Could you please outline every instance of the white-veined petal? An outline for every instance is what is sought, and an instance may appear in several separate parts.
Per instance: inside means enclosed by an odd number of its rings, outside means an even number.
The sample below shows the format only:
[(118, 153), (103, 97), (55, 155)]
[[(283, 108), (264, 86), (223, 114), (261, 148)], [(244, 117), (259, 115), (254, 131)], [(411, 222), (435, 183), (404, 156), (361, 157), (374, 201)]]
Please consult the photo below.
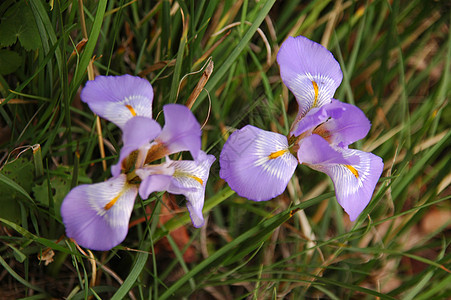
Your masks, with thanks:
[(125, 173), (101, 183), (84, 185), (78, 186), (71, 190), (64, 200), (61, 207), (61, 213), (63, 221), (66, 227), (66, 235), (76, 241), (82, 246), (94, 250), (109, 250), (123, 241), (127, 234), (129, 221), (138, 189), (133, 185), (127, 183)]
[(149, 82), (145, 79), (136, 76), (126, 75), (120, 76), (97, 76), (93, 81), (88, 81), (82, 91), (80, 96), (83, 101), (87, 103), (92, 111), (102, 117), (114, 123), (122, 129), (126, 122), (134, 116), (140, 116), (152, 118), (152, 112), (153, 90)]
[[(334, 186), (337, 200), (339, 203), (350, 216), (351, 221), (355, 220), (368, 204), (383, 170), (383, 163), (381, 158), (373, 154), (353, 149), (341, 148), (340, 147), (334, 148), (330, 146), (326, 151), (325, 145), (328, 143), (321, 138), (314, 134), (306, 140), (312, 139), (313, 143), (309, 145), (302, 143), (297, 155), (304, 160), (305, 164), (314, 169), (325, 173), (332, 179)], [(313, 159), (307, 154), (310, 152), (315, 152)]]
[(262, 201), (271, 199), (280, 194), (284, 191), (298, 163), (296, 158), (289, 152), (287, 138), (280, 134), (263, 130), (253, 126), (248, 125), (234, 132), (228, 139), (224, 146), (220, 156), (220, 177), (224, 179), (237, 194), (248, 199), (256, 201)]
[(215, 160), (214, 155), (208, 155), (202, 151), (200, 151), (198, 157), (195, 161), (173, 161), (171, 165), (175, 170), (171, 184), (167, 191), (174, 194), (183, 194), (187, 200), (187, 205), (193, 225), (198, 228), (204, 226), (204, 220), (202, 212), (205, 195), (205, 188), (209, 175), (210, 168)]
[(215, 160), (214, 155), (208, 155), (204, 152), (200, 151), (196, 160), (192, 161), (183, 160), (181, 161), (173, 161), (168, 158), (168, 161), (163, 164), (157, 166), (149, 165), (135, 171), (143, 180), (139, 189), (140, 196), (145, 199), (153, 192), (160, 191), (166, 191), (175, 194), (183, 194), (187, 199), (187, 205), (194, 227), (202, 227), (204, 223), (202, 212), (205, 194), (205, 186), (208, 179), (210, 167)]
[(295, 96), (299, 106), (299, 114), (302, 118), (311, 108), (319, 107), (330, 102), (337, 88), (340, 84), (343, 76), (338, 62), (336, 61), (331, 52), (321, 45), (302, 36), (290, 37), (282, 44), (277, 56), (277, 60), (280, 68), (280, 72), (282, 79), (285, 84)]

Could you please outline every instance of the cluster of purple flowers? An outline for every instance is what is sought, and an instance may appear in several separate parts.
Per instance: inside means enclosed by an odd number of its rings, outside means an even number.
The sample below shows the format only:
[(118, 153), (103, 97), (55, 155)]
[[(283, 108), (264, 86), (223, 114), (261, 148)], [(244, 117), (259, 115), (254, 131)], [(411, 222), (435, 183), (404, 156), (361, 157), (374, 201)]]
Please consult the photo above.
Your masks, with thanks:
[(277, 133), (267, 131), (248, 125), (232, 133), (224, 146), (220, 156), (220, 175), (238, 195), (256, 201), (263, 201), (271, 199), (279, 195), (284, 191), (298, 164), (304, 164), (331, 177), (334, 185), (337, 201), (349, 215), (351, 220), (355, 220), (368, 204), (383, 169), (382, 159), (374, 154), (348, 148), (349, 145), (366, 136), (370, 129), (371, 124), (362, 111), (355, 106), (335, 100), (333, 96), (343, 77), (339, 64), (326, 48), (304, 37), (300, 36), (295, 38), (289, 37), (281, 46), (277, 58), (283, 82), (295, 96), (299, 107), (298, 113), (291, 127), (288, 137)]
[[(330, 176), (334, 184), (338, 202), (350, 216), (351, 220), (355, 220), (369, 202), (383, 168), (382, 159), (370, 153), (347, 148), (350, 144), (366, 136), (371, 125), (361, 110), (354, 106), (333, 99), (333, 95), (340, 84), (343, 76), (339, 65), (327, 48), (300, 36), (284, 42), (277, 56), (282, 79), (295, 96), (299, 106), (299, 111), (288, 136), (263, 130), (250, 125), (233, 132), (225, 144), (220, 156), (220, 175), (238, 195), (256, 201), (269, 200), (283, 193), (298, 164), (304, 164)], [(112, 178), (101, 183), (78, 186), (69, 192), (62, 204), (61, 212), (67, 235), (81, 245), (94, 250), (108, 250), (122, 242), (127, 236), (129, 221), (137, 194), (146, 200), (152, 192), (163, 191), (184, 195), (193, 225), (200, 228), (204, 223), (202, 212), (206, 184), (211, 166), (216, 159), (201, 150), (201, 127), (188, 107), (176, 104), (168, 104), (163, 107), (165, 122), (163, 129), (152, 117), (153, 90), (148, 80), (128, 75), (118, 76), (99, 76), (87, 83), (81, 94), (81, 99), (88, 104), (92, 111), (115, 124), (122, 130), (123, 142), (118, 163), (111, 168)], [(168, 155), (188, 150), (194, 160), (171, 160)]]
[[(78, 186), (70, 191), (62, 203), (61, 213), (67, 236), (73, 239), (82, 246), (95, 250), (109, 250), (123, 241), (127, 235), (130, 218), (138, 192), (143, 199), (147, 199), (152, 192), (165, 191), (175, 194), (183, 194), (187, 199), (187, 205), (194, 227), (201, 227), (204, 223), (202, 212), (204, 201), (205, 187), (209, 174), (210, 167), (215, 160), (214, 156), (207, 154), (201, 150), (201, 127), (192, 113), (187, 107), (177, 104), (168, 104), (163, 107), (165, 122), (163, 129), (152, 117), (153, 90), (149, 82), (144, 79), (128, 75), (121, 76), (99, 76), (93, 81), (87, 83), (81, 94), (81, 99), (88, 104), (93, 112), (117, 125), (123, 132), (123, 146), (120, 152), (118, 163), (111, 168), (113, 177), (101, 183)], [(171, 160), (168, 155), (188, 150), (195, 160)], [(165, 163), (158, 162), (166, 156)]]

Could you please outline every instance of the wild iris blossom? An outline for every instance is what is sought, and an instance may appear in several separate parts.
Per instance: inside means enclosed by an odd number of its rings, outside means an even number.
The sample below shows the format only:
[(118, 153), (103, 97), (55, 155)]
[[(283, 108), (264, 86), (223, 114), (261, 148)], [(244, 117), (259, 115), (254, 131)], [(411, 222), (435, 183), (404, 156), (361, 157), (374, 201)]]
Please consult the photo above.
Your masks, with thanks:
[[(128, 75), (122, 76), (99, 76), (93, 81), (89, 81), (81, 93), (82, 100), (88, 104), (92, 111), (120, 127), (123, 134), (123, 146), (121, 150), (118, 163), (111, 168), (113, 177), (102, 183), (81, 185), (71, 190), (62, 203), (61, 213), (67, 236), (77, 241), (80, 245), (95, 250), (108, 250), (122, 242), (127, 235), (129, 221), (137, 194), (146, 200), (151, 192), (160, 191), (186, 195), (187, 205), (194, 227), (201, 227), (204, 223), (202, 212), (204, 201), (205, 185), (208, 178), (210, 166), (216, 158), (201, 151), (201, 127), (190, 110), (183, 105), (169, 104), (163, 107), (165, 122), (163, 129), (152, 117), (153, 90), (149, 82), (144, 79)], [(194, 161), (173, 161), (166, 156), (182, 151), (190, 151)], [(167, 161), (158, 164), (154, 163), (165, 156)]]
[(292, 176), (298, 163), (303, 164), (328, 175), (333, 181), (338, 202), (354, 221), (370, 201), (376, 184), (383, 170), (383, 163), (381, 158), (370, 153), (348, 148), (350, 144), (366, 136), (372, 126), (361, 110), (355, 106), (335, 100), (333, 96), (343, 77), (339, 64), (326, 48), (304, 37), (300, 36), (295, 38), (290, 37), (283, 43), (277, 56), (282, 80), (295, 96), (299, 109), (297, 116), (291, 127), (289, 137), (276, 133), (267, 131), (248, 125), (232, 133), (224, 146), (220, 156), (220, 177), (227, 181), (231, 188), (241, 196), (256, 201), (264, 201), (275, 197), (283, 192)]

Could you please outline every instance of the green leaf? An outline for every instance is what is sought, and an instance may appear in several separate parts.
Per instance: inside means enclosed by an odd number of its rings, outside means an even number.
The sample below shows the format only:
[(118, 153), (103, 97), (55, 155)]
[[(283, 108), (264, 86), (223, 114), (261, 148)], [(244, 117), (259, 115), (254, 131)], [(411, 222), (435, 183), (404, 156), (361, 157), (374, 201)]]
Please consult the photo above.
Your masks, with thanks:
[[(34, 182), (33, 165), (28, 159), (22, 157), (15, 160), (4, 165), (5, 166), (1, 169), (1, 173), (22, 187), (23, 190), (27, 193), (31, 192), (32, 187)], [(1, 192), (1, 187), (0, 190)]]
[(107, 4), (107, 0), (100, 0), (98, 3), (97, 9), (91, 31), (89, 35), (88, 41), (80, 58), (80, 61), (76, 70), (73, 78), (71, 84), (72, 88), (75, 85), (75, 87), (71, 90), (77, 90), (79, 85), (80, 85), (83, 77), (86, 71), (86, 69), (93, 55), (95, 46), (96, 46), (101, 29), (102, 24)]
[(0, 46), (9, 46), (15, 43), (18, 38), (20, 43), (27, 51), (39, 48), (41, 43), (32, 12), (26, 1), (19, 1), (8, 9), (3, 18), (3, 20), (0, 25)]
[[(21, 24), (17, 24), (17, 20), (14, 18), (16, 14), (16, 10), (15, 9), (13, 14), (12, 12), (13, 7), (9, 10), (8, 10), (4, 17), (5, 19), (0, 24), (0, 46), (4, 46), (5, 47), (13, 45), (17, 40), (17, 36), (15, 32), (16, 30), (20, 25)], [(12, 17), (10, 16), (12, 13)]]
[(133, 286), (145, 265), (147, 261), (148, 256), (149, 256), (148, 252), (150, 247), (149, 245), (145, 245), (143, 252), (138, 253), (135, 261), (132, 267), (131, 271), (120, 287), (111, 299), (114, 300), (123, 299), (124, 297)]
[(20, 234), (25, 238), (52, 249), (55, 251), (59, 251), (65, 253), (73, 255), (81, 255), (78, 253), (72, 252), (72, 251), (60, 245), (54, 241), (49, 239), (43, 238), (33, 234), (22, 227), (12, 222), (2, 218), (0, 218), (0, 222), (10, 227), (16, 231)]
[[(69, 179), (58, 176), (50, 179), (50, 185), (52, 193), (54, 203), (55, 207), (59, 207), (63, 200), (70, 190), (70, 184)], [(48, 191), (48, 185), (49, 183), (47, 178), (42, 184), (38, 184), (32, 188), (36, 201), (41, 204), (45, 206), (49, 206), (49, 199), (50, 199)]]
[(23, 263), (27, 257), (24, 253), (15, 247), (9, 244), (5, 244), (13, 250), (13, 254), (15, 258), (18, 262)]
[(21, 219), (20, 206), (19, 202), (13, 200), (7, 197), (4, 197), (5, 195), (4, 191), (2, 187), (0, 187), (0, 218), (4, 218), (15, 223), (20, 224)]
[(0, 176), (0, 218), (4, 218), (19, 224), (20, 222), (20, 205), (19, 201), (25, 198), (32, 202), (33, 202), (32, 198), (29, 195), (34, 180), (33, 171), (33, 166), (31, 162), (23, 158), (18, 159), (5, 165), (1, 171)]
[(5, 49), (0, 49), (0, 74), (5, 75), (12, 73), (18, 69), (22, 62), (22, 60), (21, 56), (17, 53), (16, 52)]

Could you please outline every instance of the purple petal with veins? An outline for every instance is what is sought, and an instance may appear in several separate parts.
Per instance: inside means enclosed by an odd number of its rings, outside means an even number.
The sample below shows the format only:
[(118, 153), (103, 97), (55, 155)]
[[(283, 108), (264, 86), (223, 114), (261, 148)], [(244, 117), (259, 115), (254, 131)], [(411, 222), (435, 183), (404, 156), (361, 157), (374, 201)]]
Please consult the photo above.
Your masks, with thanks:
[(82, 91), (80, 96), (82, 100), (87, 103), (92, 111), (102, 117), (114, 123), (122, 129), (128, 120), (135, 116), (142, 116), (152, 118), (152, 112), (153, 90), (151, 84), (145, 79), (136, 76), (126, 75), (120, 76), (97, 76), (93, 81), (88, 81)]
[(147, 199), (151, 193), (161, 191), (166, 191), (168, 188), (175, 170), (168, 162), (157, 165), (146, 165), (141, 168), (136, 170), (136, 174), (140, 177), (142, 181), (139, 188), (139, 193), (142, 199)]
[(315, 134), (306, 138), (301, 142), (298, 154), (299, 159), (305, 164), (314, 169), (327, 174), (332, 179), (335, 189), (337, 201), (350, 216), (351, 221), (355, 220), (368, 204), (383, 170), (383, 163), (381, 158), (373, 154), (357, 150), (330, 146), (324, 139)]
[(345, 107), (343, 107), (341, 102), (334, 100), (332, 103), (326, 104), (321, 107), (313, 108), (303, 117), (298, 116), (292, 126), (291, 135), (298, 136), (303, 133), (315, 129), (315, 127), (325, 122), (329, 119), (332, 118), (336, 119), (341, 118), (345, 110)]
[(183, 194), (187, 200), (187, 207), (194, 227), (198, 228), (204, 226), (204, 220), (202, 212), (204, 204), (205, 192), (205, 188), (211, 166), (215, 160), (214, 155), (208, 155), (201, 151), (195, 161), (172, 161), (171, 166), (175, 168), (175, 170), (171, 184), (167, 190), (169, 193), (178, 194)]
[(357, 107), (353, 105), (333, 100), (332, 104), (343, 108), (343, 112), (338, 116), (332, 116), (325, 122), (316, 128), (313, 132), (318, 134), (325, 138), (329, 143), (343, 148), (365, 137), (368, 133), (371, 127), (371, 123), (366, 117), (364, 113)]
[(178, 104), (167, 104), (163, 108), (165, 119), (165, 124), (159, 137), (157, 137), (156, 142), (164, 144), (168, 151), (167, 155), (170, 154), (182, 151), (189, 151), (195, 160), (196, 159), (201, 148), (201, 130), (200, 125), (191, 111), (185, 106)]
[(355, 164), (359, 163), (359, 156), (353, 156), (345, 157), (327, 142), (325, 139), (318, 135), (313, 134), (307, 137), (306, 137), (299, 142), (299, 148), (297, 152), (299, 162), (310, 165), (342, 164)]
[(333, 99), (331, 103), (318, 108), (313, 108), (303, 117), (294, 122), (291, 135), (298, 136), (309, 131), (317, 134), (323, 137), (332, 145), (341, 147), (345, 147), (366, 136), (371, 126), (370, 122), (359, 108), (353, 105), (341, 102), (337, 100)]
[(202, 213), (202, 209), (204, 204), (205, 188), (209, 175), (210, 168), (215, 159), (214, 155), (208, 155), (200, 150), (197, 160), (191, 161), (174, 161), (170, 160), (157, 168), (152, 168), (152, 166), (142, 168), (136, 172), (143, 180), (140, 187), (139, 192), (142, 198), (145, 199), (153, 192), (160, 191), (166, 191), (175, 194), (183, 194), (187, 200), (187, 205), (193, 225), (198, 228), (204, 225), (204, 219)]
[(298, 163), (296, 158), (289, 151), (287, 138), (280, 134), (263, 130), (253, 126), (248, 125), (231, 134), (223, 148), (220, 157), (220, 175), (238, 195), (256, 201), (262, 201), (271, 199), (281, 194), (285, 189)]
[(331, 52), (321, 45), (302, 36), (290, 37), (282, 44), (277, 56), (281, 76), (284, 83), (294, 95), (299, 105), (299, 113), (302, 117), (311, 109), (315, 107), (320, 107), (330, 102), (343, 77), (339, 64), (334, 57)]
[(107, 181), (95, 184), (83, 185), (78, 186), (71, 190), (64, 200), (61, 207), (61, 213), (63, 222), (66, 228), (66, 235), (70, 238), (74, 239), (78, 244), (89, 249), (103, 251), (111, 249), (123, 241), (127, 234), (129, 221), (138, 190), (136, 186), (127, 183), (125, 174), (121, 174), (120, 176), (111, 178)]

